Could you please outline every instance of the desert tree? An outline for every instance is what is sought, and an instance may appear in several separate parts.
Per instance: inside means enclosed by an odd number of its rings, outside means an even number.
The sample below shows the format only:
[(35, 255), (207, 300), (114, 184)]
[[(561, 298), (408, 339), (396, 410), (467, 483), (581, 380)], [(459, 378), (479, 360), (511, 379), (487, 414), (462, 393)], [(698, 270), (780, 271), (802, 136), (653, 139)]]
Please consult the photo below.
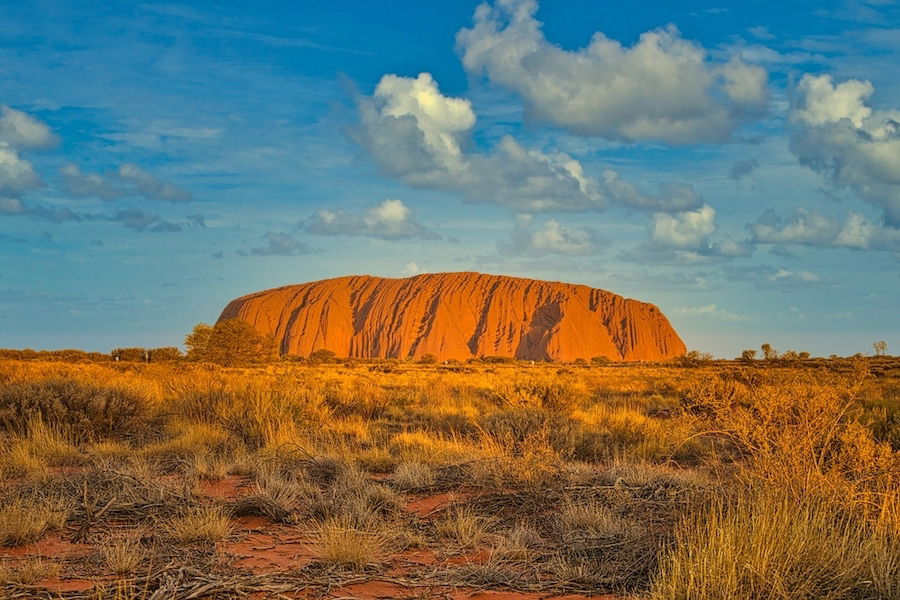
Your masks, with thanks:
[(742, 351), (740, 359), (746, 362), (750, 362), (756, 359), (757, 351), (753, 349), (747, 349)]
[(436, 364), (438, 361), (437, 357), (433, 354), (427, 353), (421, 356), (418, 361), (421, 364)]
[(789, 349), (783, 353), (780, 357), (781, 360), (788, 361), (797, 361), (800, 357), (797, 351), (793, 350), (794, 349)]
[(325, 364), (332, 363), (337, 361), (337, 356), (335, 352), (328, 349), (322, 348), (314, 351), (309, 354), (307, 361), (310, 364)]
[(761, 344), (761, 349), (763, 353), (763, 358), (766, 360), (774, 360), (778, 358), (778, 354), (776, 350), (768, 343)]
[(185, 345), (188, 350), (187, 357), (192, 360), (217, 363), (226, 366), (231, 366), (270, 361), (277, 355), (274, 337), (261, 334), (251, 325), (239, 319), (225, 319), (212, 326), (199, 323), (185, 339)]
[(874, 350), (876, 356), (885, 356), (887, 349), (887, 345), (886, 341), (877, 341), (873, 343)]

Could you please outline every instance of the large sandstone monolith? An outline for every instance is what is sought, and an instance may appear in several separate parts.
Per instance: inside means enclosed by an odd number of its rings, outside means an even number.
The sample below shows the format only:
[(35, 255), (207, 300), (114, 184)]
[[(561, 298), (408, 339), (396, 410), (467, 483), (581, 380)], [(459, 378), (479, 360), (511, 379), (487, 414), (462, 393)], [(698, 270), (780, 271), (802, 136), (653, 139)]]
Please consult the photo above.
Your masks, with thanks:
[(583, 285), (541, 281), (516, 277), (463, 272), (427, 274), (399, 279), (364, 276), (348, 276), (261, 291), (231, 301), (223, 311), (219, 319), (240, 318), (265, 334), (274, 334), (283, 354), (306, 356), (317, 349), (328, 349), (343, 357), (374, 358), (417, 358), (430, 353), (441, 360), (489, 356), (503, 356), (535, 360), (570, 360), (602, 356), (617, 361), (656, 361), (683, 355), (686, 347), (658, 307)]

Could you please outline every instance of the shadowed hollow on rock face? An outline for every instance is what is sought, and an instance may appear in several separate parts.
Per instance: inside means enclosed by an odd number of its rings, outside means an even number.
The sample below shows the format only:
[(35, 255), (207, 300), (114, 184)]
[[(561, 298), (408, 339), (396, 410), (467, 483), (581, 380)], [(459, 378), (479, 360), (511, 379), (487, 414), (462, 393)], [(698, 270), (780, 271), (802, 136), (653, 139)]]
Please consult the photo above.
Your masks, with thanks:
[(239, 318), (254, 326), (261, 333), (274, 334), (282, 354), (305, 356), (318, 349), (328, 349), (343, 357), (372, 358), (418, 358), (429, 353), (441, 360), (491, 356), (502, 356), (534, 360), (570, 360), (603, 356), (613, 360), (636, 361), (664, 360), (685, 353), (686, 347), (658, 307), (587, 286), (504, 276), (466, 272), (426, 274), (400, 279), (365, 276), (348, 276), (261, 291), (231, 301), (223, 311), (219, 320)]

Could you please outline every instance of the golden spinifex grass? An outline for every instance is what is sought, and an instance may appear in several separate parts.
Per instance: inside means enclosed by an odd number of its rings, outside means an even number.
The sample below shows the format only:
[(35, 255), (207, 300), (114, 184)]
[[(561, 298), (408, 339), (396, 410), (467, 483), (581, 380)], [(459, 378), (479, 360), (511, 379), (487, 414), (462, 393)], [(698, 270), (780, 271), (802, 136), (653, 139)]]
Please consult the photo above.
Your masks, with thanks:
[[(253, 368), (225, 368), (189, 362), (155, 365), (0, 361), (0, 545), (22, 549), (0, 556), (0, 594), (20, 594), (24, 580), (38, 585), (53, 574), (92, 581), (118, 580), (71, 598), (172, 596), (279, 589), (282, 585), (326, 590), (342, 583), (388, 577), (442, 591), (453, 585), (554, 592), (611, 593), (658, 599), (795, 598), (900, 599), (900, 364), (880, 361), (803, 361), (792, 364), (631, 365), (339, 363), (313, 366), (286, 362)], [(74, 540), (90, 550), (78, 559), (43, 552), (46, 569), (30, 568), (36, 540), (64, 546)]]

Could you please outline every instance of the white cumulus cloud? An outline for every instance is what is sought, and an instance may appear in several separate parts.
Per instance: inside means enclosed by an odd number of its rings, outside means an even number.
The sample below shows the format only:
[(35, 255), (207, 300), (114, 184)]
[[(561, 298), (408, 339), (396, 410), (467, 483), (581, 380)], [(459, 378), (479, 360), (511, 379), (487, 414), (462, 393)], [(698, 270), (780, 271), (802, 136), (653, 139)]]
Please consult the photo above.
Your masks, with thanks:
[(793, 127), (790, 146), (800, 163), (827, 177), (835, 186), (851, 189), (863, 199), (883, 209), (885, 222), (892, 227), (900, 228), (900, 109), (877, 110), (870, 107), (868, 102), (875, 89), (869, 81), (849, 80), (835, 85), (830, 75), (807, 75), (800, 80), (791, 115)]
[(497, 246), (498, 253), (505, 256), (517, 256), (540, 257), (554, 254), (573, 256), (593, 254), (600, 250), (600, 241), (596, 231), (588, 227), (574, 228), (566, 227), (557, 220), (551, 218), (536, 227), (531, 215), (524, 215), (517, 218), (509, 240), (499, 242)]
[(648, 227), (648, 240), (638, 247), (620, 254), (621, 258), (634, 262), (651, 263), (698, 264), (721, 259), (729, 259), (749, 255), (752, 249), (748, 244), (728, 238), (713, 241), (712, 237), (716, 230), (716, 211), (712, 206), (705, 204), (698, 209), (673, 213), (655, 213)]
[(698, 206), (701, 201), (690, 186), (675, 184), (666, 185), (658, 194), (646, 194), (622, 179), (615, 171), (607, 170), (599, 180), (587, 174), (579, 161), (564, 152), (547, 152), (525, 148), (511, 136), (504, 136), (494, 148), (486, 152), (474, 152), (467, 149), (476, 118), (468, 100), (443, 96), (431, 75), (422, 72), (416, 79), (386, 74), (379, 83), (373, 96), (359, 99), (361, 123), (355, 137), (385, 172), (413, 186), (461, 192), (468, 201), (500, 204), (522, 212), (536, 212), (554, 210), (601, 210), (611, 201), (636, 209), (658, 211), (682, 210)]
[(843, 220), (836, 219), (817, 211), (798, 208), (790, 219), (784, 219), (771, 210), (765, 212), (754, 222), (748, 225), (752, 242), (759, 244), (784, 245), (798, 245), (814, 247), (844, 248), (858, 250), (873, 250), (900, 251), (900, 230), (870, 221), (861, 215), (852, 212)]
[(726, 139), (745, 118), (756, 116), (766, 110), (769, 96), (766, 71), (735, 56), (723, 62), (712, 61), (704, 48), (683, 38), (674, 26), (644, 32), (633, 46), (627, 47), (597, 31), (588, 46), (576, 51), (564, 50), (546, 39), (535, 16), (538, 6), (537, 0), (498, 0), (493, 4), (482, 4), (475, 10), (473, 28), (459, 30), (457, 42), (466, 71), (475, 74), (484, 74), (494, 83), (514, 91), (523, 98), (531, 116), (564, 127), (577, 134), (635, 141), (654, 140), (677, 144)]
[(301, 223), (301, 228), (308, 233), (322, 235), (340, 235), (372, 237), (389, 240), (416, 238), (427, 239), (440, 239), (439, 235), (419, 223), (408, 206), (398, 199), (387, 199), (357, 215), (340, 209), (332, 210), (321, 210)]
[(696, 250), (702, 247), (715, 230), (715, 220), (716, 212), (710, 205), (705, 205), (694, 211), (689, 211), (673, 214), (658, 214), (654, 215), (650, 231), (650, 240), (653, 244), (663, 247), (685, 250)]
[(43, 182), (30, 161), (21, 156), (21, 151), (46, 149), (57, 144), (59, 140), (47, 125), (24, 112), (2, 105), (0, 109), (0, 213), (11, 215), (35, 214), (22, 202), (22, 197), (25, 193), (44, 186)]
[(34, 150), (51, 148), (58, 144), (58, 138), (47, 125), (24, 112), (2, 105), (0, 109), (0, 142), (10, 147), (21, 150)]

